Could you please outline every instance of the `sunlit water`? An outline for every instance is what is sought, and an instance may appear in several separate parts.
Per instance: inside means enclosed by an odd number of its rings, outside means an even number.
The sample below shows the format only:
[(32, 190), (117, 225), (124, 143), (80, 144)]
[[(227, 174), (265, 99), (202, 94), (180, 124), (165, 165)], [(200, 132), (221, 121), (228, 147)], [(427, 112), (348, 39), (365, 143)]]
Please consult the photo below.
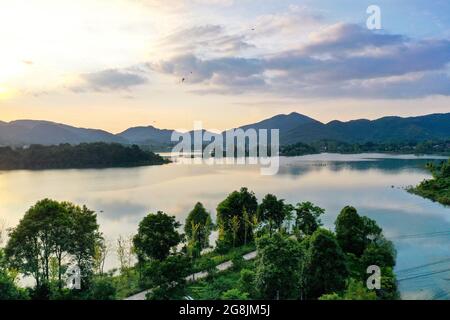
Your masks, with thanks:
[[(258, 166), (246, 166), (182, 164), (174, 163), (162, 166), (92, 170), (0, 171), (0, 216), (10, 227), (15, 226), (28, 208), (41, 198), (50, 198), (84, 204), (98, 213), (98, 221), (106, 238), (115, 241), (119, 235), (126, 236), (135, 234), (139, 222), (147, 213), (162, 210), (176, 217), (181, 223), (197, 201), (201, 201), (214, 217), (216, 205), (230, 192), (244, 186), (254, 191), (260, 200), (266, 193), (272, 193), (294, 204), (301, 201), (311, 201), (327, 210), (323, 220), (325, 227), (331, 228), (338, 213), (346, 205), (354, 205), (360, 213), (375, 219), (383, 228), (386, 236), (393, 239), (398, 253), (396, 266), (402, 297), (406, 299), (448, 299), (450, 290), (450, 271), (423, 276), (432, 273), (450, 269), (450, 235), (427, 236), (402, 239), (398, 236), (450, 231), (450, 209), (406, 192), (403, 187), (415, 184), (430, 176), (423, 166), (431, 157), (393, 156), (374, 154), (346, 155), (322, 154), (300, 157), (282, 158), (279, 173), (274, 176), (262, 176)], [(401, 270), (417, 266), (438, 262), (447, 259), (447, 261), (407, 272)], [(118, 265), (114, 252), (108, 258), (108, 268)]]

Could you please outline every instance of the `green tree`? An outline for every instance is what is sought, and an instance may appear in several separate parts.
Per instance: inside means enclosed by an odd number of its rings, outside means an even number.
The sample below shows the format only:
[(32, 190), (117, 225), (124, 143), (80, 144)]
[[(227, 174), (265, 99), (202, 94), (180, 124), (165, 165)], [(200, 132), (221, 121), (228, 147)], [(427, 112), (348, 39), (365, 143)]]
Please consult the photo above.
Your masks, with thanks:
[(365, 269), (369, 266), (374, 265), (381, 267), (388, 267), (393, 268), (396, 263), (396, 252), (393, 243), (385, 238), (382, 238), (368, 245), (360, 259), (363, 268)]
[(322, 226), (322, 222), (321, 221), (320, 216), (324, 214), (325, 210), (317, 206), (310, 202), (303, 202), (297, 204), (295, 208), (296, 216), (295, 222), (295, 226), (296, 230), (300, 231), (304, 235), (312, 235), (318, 228)]
[(256, 273), (255, 286), (261, 298), (266, 299), (295, 299), (299, 297), (299, 292), (301, 276), (301, 266), (303, 259), (303, 252), (298, 242), (292, 239), (286, 237), (276, 232), (272, 237), (265, 236), (259, 239), (257, 243), (258, 255), (256, 263)]
[(285, 217), (286, 212), (285, 207), (284, 200), (278, 200), (276, 196), (271, 194), (267, 194), (263, 199), (262, 202), (258, 208), (258, 217), (261, 222), (267, 222), (269, 230), (269, 235), (272, 235), (274, 229), (280, 229)]
[(80, 207), (71, 203), (66, 202), (62, 204), (64, 206), (68, 213), (72, 222), (71, 225), (71, 232), (70, 243), (68, 251), (77, 265), (80, 269), (82, 290), (88, 290), (94, 274), (95, 264), (96, 247), (103, 241), (102, 235), (99, 231), (99, 226), (97, 222), (97, 217), (94, 211), (90, 210), (85, 206)]
[(57, 240), (60, 235), (58, 234), (59, 228), (57, 224), (62, 220), (61, 216), (65, 214), (64, 208), (56, 201), (45, 199), (38, 202), (28, 210), (16, 228), (12, 229), (9, 235), (9, 240), (5, 249), (7, 260), (10, 261), (12, 266), (18, 269), (26, 275), (32, 275), (35, 279), (38, 287), (44, 282), (48, 283), (50, 280), (50, 262), (52, 255), (56, 252)]
[[(199, 243), (202, 249), (209, 247), (209, 239), (213, 226), (210, 214), (211, 213), (207, 212), (202, 203), (198, 202), (194, 207), (192, 211), (189, 213), (185, 223), (184, 229), (187, 239)], [(193, 229), (194, 225), (197, 229), (195, 233)]]
[(188, 239), (187, 250), (189, 255), (194, 259), (200, 257), (202, 249), (202, 244), (199, 239), (197, 235), (200, 232), (201, 226), (199, 223), (195, 224), (194, 221), (191, 221), (191, 226), (190, 231), (191, 235)]
[(302, 286), (307, 299), (314, 299), (318, 298), (324, 294), (342, 291), (345, 287), (348, 272), (344, 254), (332, 232), (324, 229), (317, 229), (308, 240), (309, 243), (304, 266), (304, 276)]
[(19, 288), (16, 282), (17, 274), (13, 271), (8, 269), (7, 263), (4, 254), (3, 249), (0, 248), (0, 300), (15, 300), (26, 299), (27, 297), (25, 290)]
[(354, 207), (346, 206), (338, 216), (335, 222), (335, 228), (337, 239), (342, 249), (346, 252), (355, 254), (358, 257), (360, 257), (369, 243), (371, 243), (380, 237), (382, 233), (382, 229), (377, 225), (375, 221), (366, 217), (362, 217), (359, 215)]
[(154, 259), (162, 261), (169, 256), (170, 250), (181, 242), (182, 237), (177, 230), (180, 226), (180, 222), (177, 222), (174, 216), (170, 216), (160, 211), (156, 214), (149, 214), (140, 222), (137, 235), (133, 239), (134, 246), (139, 260), (142, 262)]
[(11, 266), (19, 270), (22, 274), (33, 276), (36, 282), (36, 288), (35, 292), (41, 299), (51, 289), (52, 269), (54, 274), (58, 273), (58, 288), (62, 289), (63, 260), (74, 263), (80, 267), (82, 278), (82, 287), (87, 290), (92, 273), (92, 264), (96, 243), (101, 239), (101, 235), (98, 231), (98, 226), (95, 213), (85, 207), (81, 208), (73, 204), (66, 202), (61, 203), (47, 198), (38, 202), (28, 210), (16, 228), (11, 230), (9, 240), (5, 249), (6, 257)]
[(152, 289), (147, 296), (147, 299), (152, 300), (159, 300), (182, 299), (185, 294), (186, 278), (192, 271), (192, 265), (189, 258), (178, 254), (170, 256), (163, 260), (155, 260), (150, 262), (147, 266), (144, 275), (148, 287), (151, 287)]
[[(217, 206), (217, 222), (219, 230), (219, 242), (223, 242), (227, 245), (231, 246), (233, 243), (233, 229), (232, 220), (235, 215), (239, 221), (241, 221), (246, 211), (250, 221), (252, 221), (252, 217), (256, 214), (258, 205), (257, 200), (253, 192), (249, 192), (247, 188), (241, 188), (240, 191), (234, 191), (224, 200)], [(239, 230), (237, 231), (235, 244), (238, 246), (253, 240), (253, 234), (252, 229), (248, 229), (246, 234), (246, 223), (240, 223)]]

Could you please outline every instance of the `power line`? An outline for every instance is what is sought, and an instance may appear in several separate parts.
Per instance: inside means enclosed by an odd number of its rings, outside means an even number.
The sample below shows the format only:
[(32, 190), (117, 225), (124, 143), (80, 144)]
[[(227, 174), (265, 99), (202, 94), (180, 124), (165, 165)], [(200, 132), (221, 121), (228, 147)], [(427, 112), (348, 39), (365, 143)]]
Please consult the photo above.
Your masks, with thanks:
[(396, 271), (396, 274), (403, 273), (408, 273), (412, 271), (415, 271), (426, 267), (435, 265), (447, 262), (450, 262), (450, 258), (448, 258), (434, 262), (421, 265), (404, 269)]
[(450, 230), (446, 230), (448, 231), (442, 231), (425, 233), (415, 234), (405, 235), (401, 235), (388, 238), (389, 239), (408, 239), (415, 238), (432, 237), (445, 236), (449, 235), (450, 237)]
[(426, 273), (420, 274), (408, 277), (407, 277), (400, 279), (396, 280), (399, 282), (404, 281), (411, 280), (424, 277), (431, 276), (431, 275), (443, 273), (448, 272), (450, 271), (450, 268), (442, 270)]

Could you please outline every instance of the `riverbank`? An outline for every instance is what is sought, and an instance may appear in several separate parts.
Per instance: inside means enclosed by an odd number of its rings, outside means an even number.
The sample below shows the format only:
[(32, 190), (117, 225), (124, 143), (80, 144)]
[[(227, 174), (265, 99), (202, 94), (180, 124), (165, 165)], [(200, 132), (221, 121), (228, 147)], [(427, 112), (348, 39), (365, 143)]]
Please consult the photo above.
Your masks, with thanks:
[(406, 189), (411, 193), (430, 199), (433, 201), (438, 202), (444, 205), (450, 206), (450, 158), (447, 162), (443, 162), (439, 165), (433, 165), (431, 163), (428, 167), (430, 171), (433, 175), (432, 179), (422, 181), (420, 184), (415, 187), (411, 187)]

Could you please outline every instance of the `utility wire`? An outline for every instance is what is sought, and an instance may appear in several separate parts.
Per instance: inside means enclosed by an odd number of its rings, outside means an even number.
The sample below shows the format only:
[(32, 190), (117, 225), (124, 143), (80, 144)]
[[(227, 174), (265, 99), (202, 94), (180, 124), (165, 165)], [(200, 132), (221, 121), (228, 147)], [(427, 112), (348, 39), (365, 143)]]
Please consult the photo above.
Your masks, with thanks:
[(426, 277), (431, 275), (443, 273), (448, 272), (450, 271), (450, 268), (442, 270), (426, 273), (420, 274), (408, 277), (403, 278), (396, 280), (399, 282), (404, 281), (411, 280), (419, 278)]
[(415, 234), (405, 235), (401, 235), (388, 238), (389, 239), (404, 239), (421, 238), (426, 237), (424, 238), (431, 237), (445, 236), (449, 235), (450, 237), (450, 230), (445, 231), (434, 232)]
[(450, 258), (448, 258), (434, 262), (421, 265), (404, 269), (396, 271), (396, 274), (403, 273), (410, 273), (408, 272), (419, 270), (426, 267), (435, 265), (447, 262), (450, 262)]

